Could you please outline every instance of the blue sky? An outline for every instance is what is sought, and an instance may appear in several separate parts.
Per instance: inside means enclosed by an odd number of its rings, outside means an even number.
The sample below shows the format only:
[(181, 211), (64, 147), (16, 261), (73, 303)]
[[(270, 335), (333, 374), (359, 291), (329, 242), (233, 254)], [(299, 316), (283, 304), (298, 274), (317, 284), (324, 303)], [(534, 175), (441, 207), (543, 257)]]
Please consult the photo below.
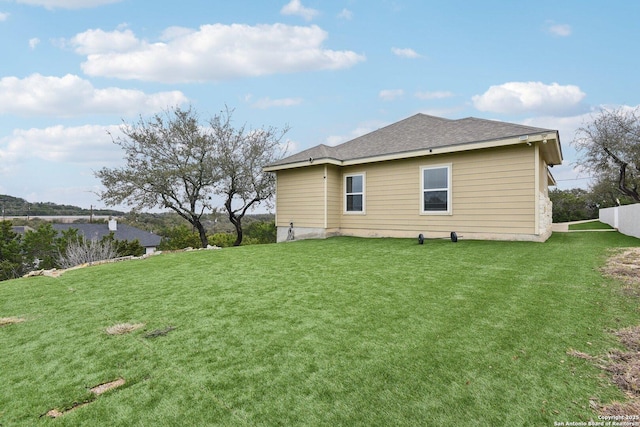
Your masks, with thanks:
[(640, 104), (639, 1), (509, 1), (333, 0), (241, 0), (227, 1), (197, 0), (143, 2), (139, 0), (0, 0), (0, 192), (33, 201), (104, 207), (95, 194), (101, 185), (92, 173), (102, 167), (120, 166), (123, 154), (106, 132), (117, 134), (121, 121), (132, 122), (171, 107), (192, 105), (204, 120), (227, 107), (235, 109), (233, 122), (255, 128), (291, 126), (287, 135), (291, 154), (321, 143), (335, 145), (420, 112), (453, 119), (473, 116), (560, 130), (565, 165), (552, 169), (561, 189), (588, 185), (587, 175), (575, 169), (576, 152), (571, 145), (576, 130), (604, 107), (634, 108)]

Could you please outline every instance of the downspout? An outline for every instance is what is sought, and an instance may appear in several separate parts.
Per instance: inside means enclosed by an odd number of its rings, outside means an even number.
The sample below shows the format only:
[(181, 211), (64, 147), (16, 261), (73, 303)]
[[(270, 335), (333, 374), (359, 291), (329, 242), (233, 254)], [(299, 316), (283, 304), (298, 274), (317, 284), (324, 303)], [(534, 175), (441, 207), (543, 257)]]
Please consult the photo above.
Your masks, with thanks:
[(327, 181), (328, 171), (328, 167), (326, 163), (324, 166), (324, 221), (324, 225), (325, 233), (328, 226), (328, 185)]
[(534, 232), (535, 236), (540, 234), (540, 223), (541, 219), (540, 206), (540, 148), (538, 143), (534, 143), (534, 164), (535, 170), (534, 177), (535, 175), (534, 196), (535, 209), (534, 219), (535, 227)]
[(276, 229), (277, 231), (278, 225), (278, 211), (277, 207), (278, 203), (277, 204), (278, 192), (278, 172), (274, 172), (275, 174), (275, 196), (274, 194), (275, 200), (275, 204), (274, 202), (275, 208), (275, 218), (274, 218)]

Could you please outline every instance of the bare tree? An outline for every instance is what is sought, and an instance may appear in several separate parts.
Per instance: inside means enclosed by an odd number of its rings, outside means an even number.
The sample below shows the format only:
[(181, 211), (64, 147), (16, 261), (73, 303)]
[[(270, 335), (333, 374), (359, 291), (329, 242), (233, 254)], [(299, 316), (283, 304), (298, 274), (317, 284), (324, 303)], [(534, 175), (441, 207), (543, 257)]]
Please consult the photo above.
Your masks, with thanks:
[(84, 237), (69, 242), (63, 254), (60, 254), (59, 263), (62, 268), (68, 268), (83, 264), (89, 264), (94, 262), (116, 258), (117, 251), (113, 240), (106, 240), (100, 241), (96, 238), (88, 240)]
[(263, 167), (282, 157), (287, 149), (282, 146), (282, 139), (289, 129), (287, 125), (282, 129), (267, 127), (259, 129), (247, 129), (245, 124), (238, 128), (234, 128), (231, 121), (233, 111), (228, 108), (210, 120), (212, 135), (214, 142), (213, 147), (218, 179), (215, 188), (216, 193), (224, 197), (224, 206), (229, 219), (236, 229), (236, 235), (235, 246), (240, 245), (243, 239), (242, 219), (249, 210), (262, 202), (269, 202), (275, 190), (275, 178), (273, 174), (263, 172)]
[(640, 197), (638, 190), (640, 182), (640, 109), (631, 110), (625, 109), (601, 110), (600, 114), (585, 126), (578, 129), (574, 143), (580, 155), (577, 163), (596, 177), (596, 181), (600, 187), (606, 182), (613, 182), (619, 192), (639, 203)]
[(228, 216), (237, 231), (236, 246), (242, 242), (242, 219), (247, 211), (264, 201), (269, 201), (274, 191), (274, 175), (262, 172), (262, 168), (284, 154), (280, 142), (289, 127), (279, 130), (272, 127), (253, 130), (243, 126), (237, 129), (231, 123), (232, 110), (226, 109), (209, 120), (209, 127), (200, 126), (196, 113), (190, 108), (186, 110), (175, 108), (146, 121), (141, 118), (137, 123), (122, 125), (123, 137), (114, 138), (114, 142), (125, 151), (126, 165), (120, 168), (104, 168), (95, 173), (106, 189), (98, 195), (108, 205), (128, 204), (136, 210), (157, 207), (170, 209), (189, 222), (198, 232), (203, 248), (208, 246), (207, 234), (201, 220), (205, 211), (215, 211), (212, 200), (213, 194), (222, 195)]
[(104, 168), (95, 173), (106, 189), (99, 196), (109, 205), (127, 204), (136, 210), (157, 207), (170, 209), (189, 222), (198, 231), (203, 248), (208, 246), (208, 238), (201, 219), (206, 210), (213, 210), (210, 201), (214, 185), (217, 181), (214, 158), (212, 156), (212, 140), (209, 133), (199, 125), (197, 114), (191, 108), (184, 110), (175, 107), (146, 121), (141, 118), (136, 124), (124, 124), (121, 129), (125, 137), (117, 137), (113, 141), (125, 151), (126, 165), (120, 168)]

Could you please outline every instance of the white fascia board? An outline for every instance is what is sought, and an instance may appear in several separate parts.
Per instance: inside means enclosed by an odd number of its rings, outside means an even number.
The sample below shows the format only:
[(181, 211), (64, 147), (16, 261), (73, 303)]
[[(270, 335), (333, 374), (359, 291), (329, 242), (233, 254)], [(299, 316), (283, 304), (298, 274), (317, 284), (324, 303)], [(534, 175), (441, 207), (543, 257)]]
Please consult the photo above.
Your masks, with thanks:
[(338, 160), (330, 158), (326, 158), (324, 159), (314, 159), (313, 161), (309, 161), (309, 160), (279, 165), (264, 167), (263, 170), (265, 172), (275, 172), (281, 170), (321, 165), (325, 165), (329, 164), (338, 166), (342, 166), (344, 163)]

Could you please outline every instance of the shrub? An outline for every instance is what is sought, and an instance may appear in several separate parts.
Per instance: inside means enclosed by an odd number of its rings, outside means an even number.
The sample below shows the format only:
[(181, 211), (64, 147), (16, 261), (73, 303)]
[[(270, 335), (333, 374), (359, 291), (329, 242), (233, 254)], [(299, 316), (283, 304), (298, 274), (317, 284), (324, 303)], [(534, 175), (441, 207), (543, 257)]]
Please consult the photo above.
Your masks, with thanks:
[(61, 254), (59, 262), (62, 268), (68, 268), (79, 265), (104, 260), (112, 259), (117, 257), (117, 250), (113, 240), (104, 239), (100, 241), (96, 238), (89, 240), (83, 237), (74, 241), (70, 241), (66, 248), (65, 254)]
[(209, 244), (220, 247), (232, 247), (236, 239), (236, 235), (233, 233), (216, 233), (209, 236)]
[(189, 247), (198, 248), (202, 246), (198, 233), (194, 232), (191, 228), (185, 225), (179, 225), (166, 230), (163, 234), (164, 236), (159, 246), (159, 250), (177, 250)]
[(269, 243), (275, 243), (277, 239), (277, 229), (274, 221), (263, 221), (252, 223), (247, 226), (245, 233), (246, 238), (251, 239), (256, 243), (260, 244)]

